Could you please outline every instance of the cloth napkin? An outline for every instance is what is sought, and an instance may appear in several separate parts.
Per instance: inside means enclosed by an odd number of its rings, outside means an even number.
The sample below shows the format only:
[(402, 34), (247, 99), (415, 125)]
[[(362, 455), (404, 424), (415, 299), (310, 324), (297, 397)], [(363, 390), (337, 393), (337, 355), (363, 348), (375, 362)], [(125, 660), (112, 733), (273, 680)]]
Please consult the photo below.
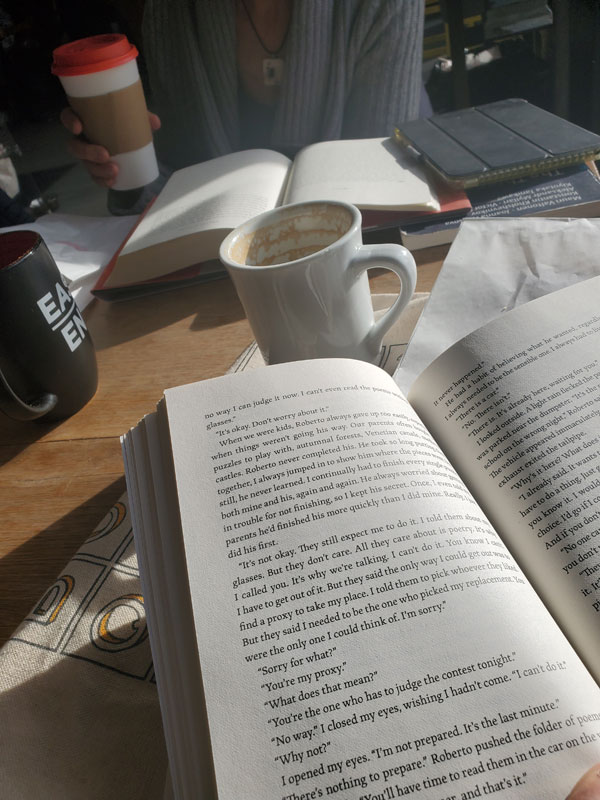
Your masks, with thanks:
[[(63, 800), (162, 800), (167, 772), (167, 760), (127, 498), (125, 493), (111, 509), (0, 651), (0, 796), (17, 799), (56, 798)], [(386, 337), (379, 364), (392, 375), (429, 294), (416, 294)], [(236, 361), (230, 371), (249, 369), (265, 365), (255, 345), (251, 345)], [(376, 316), (392, 304), (393, 295), (373, 295)]]

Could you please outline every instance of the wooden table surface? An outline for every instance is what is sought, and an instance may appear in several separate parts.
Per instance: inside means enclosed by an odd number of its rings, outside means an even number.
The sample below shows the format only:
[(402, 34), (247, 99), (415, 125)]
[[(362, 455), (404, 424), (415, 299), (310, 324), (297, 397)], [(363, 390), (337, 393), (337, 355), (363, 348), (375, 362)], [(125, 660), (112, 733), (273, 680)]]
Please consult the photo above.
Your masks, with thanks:
[[(154, 409), (166, 388), (223, 374), (253, 338), (230, 280), (222, 279), (212, 283), (119, 303), (93, 302), (84, 314), (96, 347), (99, 370), (99, 388), (93, 400), (74, 417), (59, 423), (19, 423), (0, 417), (0, 507), (2, 514), (0, 541), (0, 645), (4, 642), (64, 567), (80, 545), (125, 490), (119, 436)], [(417, 291), (430, 291), (448, 248), (441, 247), (417, 253), (418, 275)], [(373, 292), (395, 292), (398, 279), (385, 271), (370, 278)]]

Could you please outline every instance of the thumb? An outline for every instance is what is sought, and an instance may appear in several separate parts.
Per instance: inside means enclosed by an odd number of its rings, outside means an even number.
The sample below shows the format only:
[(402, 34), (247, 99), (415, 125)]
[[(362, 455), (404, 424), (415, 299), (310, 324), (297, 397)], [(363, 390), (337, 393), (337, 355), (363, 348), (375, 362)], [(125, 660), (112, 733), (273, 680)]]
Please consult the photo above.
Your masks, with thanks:
[(581, 778), (574, 787), (566, 800), (600, 800), (600, 763), (596, 763), (593, 767), (588, 770)]

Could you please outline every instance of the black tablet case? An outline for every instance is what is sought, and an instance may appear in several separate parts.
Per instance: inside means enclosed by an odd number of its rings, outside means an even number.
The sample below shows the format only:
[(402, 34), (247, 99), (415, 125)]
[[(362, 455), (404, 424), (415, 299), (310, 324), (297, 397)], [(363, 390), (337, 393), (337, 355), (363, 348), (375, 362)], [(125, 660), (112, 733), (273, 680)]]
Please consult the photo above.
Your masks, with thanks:
[(449, 112), (424, 119), (410, 121), (397, 126), (394, 137), (400, 144), (407, 147), (437, 174), (450, 184), (466, 188), (486, 183), (497, 182), (535, 174), (600, 157), (600, 136), (540, 108), (522, 99), (514, 98), (475, 107)]

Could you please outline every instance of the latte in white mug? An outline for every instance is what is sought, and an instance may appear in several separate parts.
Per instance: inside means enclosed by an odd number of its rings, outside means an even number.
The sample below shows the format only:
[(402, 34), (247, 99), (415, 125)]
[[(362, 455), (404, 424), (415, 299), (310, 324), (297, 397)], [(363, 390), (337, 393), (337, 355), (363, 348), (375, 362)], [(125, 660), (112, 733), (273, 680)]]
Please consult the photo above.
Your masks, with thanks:
[(310, 203), (306, 205), (301, 215), (285, 218), (275, 223), (267, 221), (266, 225), (236, 238), (235, 244), (230, 251), (230, 257), (241, 265), (260, 267), (278, 265), (304, 258), (330, 246), (344, 235), (352, 226), (353, 216), (346, 208), (331, 204), (326, 205)]
[[(411, 255), (403, 246), (392, 244), (362, 245), (361, 216), (357, 208), (346, 203), (324, 201), (287, 205), (265, 213), (241, 225), (226, 237), (220, 248), (220, 258), (232, 278), (266, 364), (321, 357), (347, 357), (373, 362), (377, 359), (384, 334), (396, 320), (412, 296), (416, 281), (416, 265)], [(388, 269), (396, 273), (401, 281), (401, 290), (392, 307), (376, 322), (373, 314), (367, 270), (375, 267)]]

